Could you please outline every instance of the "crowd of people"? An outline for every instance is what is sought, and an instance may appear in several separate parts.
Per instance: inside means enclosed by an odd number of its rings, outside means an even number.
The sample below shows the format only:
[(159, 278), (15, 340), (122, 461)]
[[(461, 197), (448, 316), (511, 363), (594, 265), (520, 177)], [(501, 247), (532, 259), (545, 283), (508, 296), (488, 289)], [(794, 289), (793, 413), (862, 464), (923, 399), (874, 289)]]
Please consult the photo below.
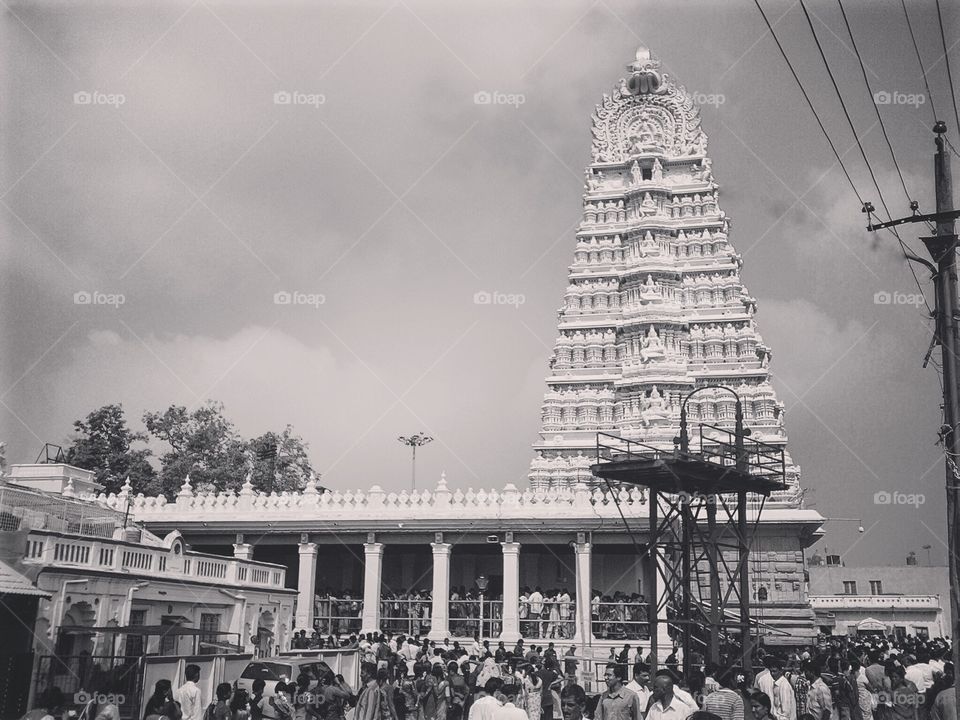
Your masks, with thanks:
[(593, 636), (602, 639), (641, 639), (649, 637), (649, 607), (641, 593), (628, 594), (618, 590), (612, 595), (603, 595), (598, 591), (594, 591), (591, 596), (591, 613)]
[[(545, 589), (523, 587), (517, 603), (521, 634), (527, 638), (562, 640), (574, 637), (576, 602), (567, 587)], [(645, 639), (648, 635), (648, 606), (642, 594), (617, 591), (610, 596), (595, 589), (591, 594), (591, 614), (594, 636), (603, 639)], [(460, 586), (451, 588), (448, 605), (449, 629), (453, 636), (469, 637), (476, 633), (490, 637), (498, 636), (502, 632), (503, 597), (500, 593), (481, 594), (478, 589)], [(386, 632), (415, 636), (425, 635), (430, 631), (433, 599), (428, 589), (414, 589), (406, 592), (383, 591), (380, 602), (380, 625)], [(315, 621), (313, 630), (320, 636), (358, 634), (361, 630), (363, 601), (360, 592), (344, 590), (337, 593), (328, 590), (318, 594), (315, 600)]]
[[(175, 691), (170, 680), (159, 680), (145, 707), (144, 720), (344, 720), (351, 708), (354, 720), (681, 720), (957, 720), (949, 642), (922, 638), (832, 638), (814, 647), (781, 655), (758, 653), (756, 674), (735, 667), (719, 668), (692, 656), (685, 675), (682, 654), (676, 647), (660, 663), (641, 647), (627, 644), (604, 660), (582, 658), (573, 645), (558, 650), (554, 642), (506, 645), (475, 636), (471, 643), (437, 642), (413, 636), (372, 633), (362, 636), (319, 638), (320, 645), (357, 649), (360, 666), (360, 687), (353, 688), (341, 677), (312, 663), (296, 678), (285, 678), (268, 688), (263, 680), (254, 681), (251, 693), (225, 682), (216, 687), (215, 698), (201, 699), (198, 666), (188, 664), (183, 682)], [(41, 694), (39, 707), (24, 720), (59, 720), (60, 697), (53, 688)], [(96, 700), (87, 705), (78, 720), (120, 720), (116, 706)], [(599, 694), (587, 693), (582, 684), (596, 669), (603, 668), (603, 690)]]

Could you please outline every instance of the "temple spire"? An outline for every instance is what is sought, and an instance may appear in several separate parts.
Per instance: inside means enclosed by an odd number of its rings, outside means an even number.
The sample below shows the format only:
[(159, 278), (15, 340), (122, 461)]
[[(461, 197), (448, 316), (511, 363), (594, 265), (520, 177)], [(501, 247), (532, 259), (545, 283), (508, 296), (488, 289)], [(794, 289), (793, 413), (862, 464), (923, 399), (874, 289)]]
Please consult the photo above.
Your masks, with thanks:
[[(787, 444), (777, 400), (768, 382), (769, 353), (753, 322), (757, 304), (740, 280), (741, 259), (728, 240), (730, 218), (722, 210), (698, 110), (686, 90), (660, 71), (660, 62), (647, 47), (640, 48), (613, 92), (604, 96), (592, 117), (593, 162), (587, 167), (580, 224), (577, 234), (543, 406), (542, 427), (529, 473), (532, 487), (571, 486), (588, 474), (598, 430), (670, 450), (678, 433), (680, 403), (695, 387), (724, 384), (737, 388), (754, 438), (776, 445)], [(722, 393), (699, 392), (688, 405), (691, 422), (726, 427), (734, 422), (733, 398)], [(791, 489), (773, 498), (774, 503), (799, 503), (798, 467), (788, 468)]]

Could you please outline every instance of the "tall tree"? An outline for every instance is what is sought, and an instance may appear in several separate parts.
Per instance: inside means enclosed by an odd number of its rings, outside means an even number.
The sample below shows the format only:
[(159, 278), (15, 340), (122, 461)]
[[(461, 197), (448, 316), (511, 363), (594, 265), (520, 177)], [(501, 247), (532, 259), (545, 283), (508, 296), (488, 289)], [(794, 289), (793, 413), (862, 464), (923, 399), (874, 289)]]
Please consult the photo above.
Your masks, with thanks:
[(170, 498), (175, 496), (186, 475), (190, 474), (192, 486), (198, 491), (215, 491), (240, 488), (246, 472), (246, 443), (236, 431), (233, 424), (224, 416), (222, 403), (211, 400), (191, 412), (184, 406), (172, 405), (163, 412), (146, 412), (142, 418), (150, 435), (168, 444), (170, 449), (161, 456), (161, 468), (157, 490)]
[(270, 431), (250, 440), (241, 437), (230, 420), (225, 417), (222, 403), (210, 401), (191, 412), (182, 406), (172, 405), (164, 411), (144, 413), (143, 419), (150, 436), (165, 443), (170, 448), (160, 457), (161, 468), (155, 490), (173, 499), (188, 473), (195, 491), (239, 491), (249, 472), (255, 489), (266, 492), (302, 489), (312, 471), (307, 452), (307, 445), (289, 424), (281, 433)]
[(252, 482), (255, 488), (266, 492), (275, 491), (296, 491), (302, 489), (313, 471), (307, 454), (308, 444), (298, 435), (294, 434), (292, 426), (288, 424), (280, 434), (271, 431), (249, 441), (248, 448), (253, 461)]
[(134, 449), (133, 444), (147, 441), (146, 433), (132, 431), (127, 425), (122, 404), (108, 404), (90, 413), (84, 419), (75, 421), (73, 425), (77, 434), (66, 454), (67, 462), (78, 467), (94, 471), (96, 481), (104, 486), (104, 492), (118, 492), (128, 476), (134, 492), (148, 492), (154, 488), (156, 473), (149, 461), (152, 452), (147, 448)]

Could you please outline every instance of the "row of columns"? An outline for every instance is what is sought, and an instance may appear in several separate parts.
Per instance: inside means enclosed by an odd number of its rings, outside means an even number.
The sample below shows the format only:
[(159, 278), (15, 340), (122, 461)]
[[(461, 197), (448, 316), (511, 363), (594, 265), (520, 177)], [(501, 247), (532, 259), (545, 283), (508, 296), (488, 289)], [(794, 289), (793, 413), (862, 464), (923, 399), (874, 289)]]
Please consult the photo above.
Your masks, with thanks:
[[(431, 543), (433, 564), (431, 628), (428, 637), (434, 640), (441, 640), (449, 636), (450, 559), (452, 545), (443, 541), (439, 533), (436, 542)], [(521, 638), (519, 611), (520, 583), (519, 572), (521, 543), (510, 541), (501, 543), (503, 562), (503, 584), (502, 631), (499, 639), (509, 644)], [(591, 637), (592, 626), (591, 609), (591, 576), (592, 544), (586, 541), (586, 534), (581, 533), (573, 544), (575, 564), (575, 636), (573, 642), (584, 642)], [(384, 543), (375, 542), (372, 533), (364, 545), (364, 582), (361, 633), (380, 632), (381, 585)], [(303, 534), (299, 546), (298, 597), (295, 618), (296, 628), (311, 628), (313, 623), (318, 547)], [(234, 546), (235, 557), (252, 560), (254, 546), (240, 542)]]
[[(432, 603), (430, 639), (441, 640), (449, 636), (450, 561), (452, 544), (444, 542), (432, 542), (431, 546), (433, 558)], [(503, 582), (502, 633), (498, 639), (512, 643), (521, 638), (519, 611), (520, 583), (519, 572), (521, 543), (501, 542), (503, 561)], [(364, 582), (361, 633), (379, 632), (380, 621), (382, 565), (384, 545), (378, 542), (366, 542), (364, 546)], [(591, 543), (583, 541), (573, 544), (575, 555), (575, 619), (576, 635), (574, 640), (589, 636), (591, 625)], [(299, 547), (298, 599), (295, 618), (296, 628), (311, 628), (313, 623), (313, 600), (316, 592), (317, 544), (300, 539)], [(252, 545), (238, 544), (235, 548), (236, 557), (252, 558)]]

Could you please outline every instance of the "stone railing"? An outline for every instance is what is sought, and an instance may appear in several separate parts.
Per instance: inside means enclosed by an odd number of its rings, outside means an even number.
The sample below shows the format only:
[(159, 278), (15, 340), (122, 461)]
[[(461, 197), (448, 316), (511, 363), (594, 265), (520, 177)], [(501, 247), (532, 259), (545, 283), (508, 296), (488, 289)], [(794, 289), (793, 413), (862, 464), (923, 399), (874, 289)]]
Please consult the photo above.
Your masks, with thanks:
[(906, 610), (910, 609), (923, 610), (931, 610), (940, 608), (941, 604), (940, 597), (933, 595), (834, 595), (826, 596), (810, 595), (809, 599), (813, 608), (818, 609), (893, 609)]
[[(647, 492), (639, 488), (610, 490), (579, 483), (574, 486), (520, 490), (512, 483), (499, 490), (450, 490), (443, 475), (434, 490), (387, 492), (375, 484), (368, 490), (321, 490), (313, 477), (301, 492), (266, 493), (255, 491), (249, 477), (239, 492), (195, 492), (188, 476), (173, 502), (161, 496), (132, 495), (128, 484), (117, 494), (88, 496), (84, 499), (112, 508), (127, 509), (136, 521), (148, 523), (196, 522), (229, 524), (238, 521), (294, 521), (302, 519), (340, 521), (406, 521), (412, 519), (474, 520), (542, 519), (546, 520), (579, 519), (607, 519), (619, 523), (621, 511), (626, 518), (648, 518)], [(819, 518), (815, 512), (792, 508), (798, 519), (806, 520)], [(755, 503), (751, 503), (750, 514), (756, 510)], [(777, 508), (768, 508), (765, 517)]]
[[(86, 498), (110, 508), (125, 509), (129, 505), (130, 514), (136, 521), (153, 522), (207, 518), (228, 521), (240, 519), (288, 519), (302, 512), (314, 517), (362, 519), (409, 519), (413, 517), (464, 518), (526, 518), (599, 517), (620, 518), (617, 503), (610, 492), (580, 484), (573, 487), (522, 491), (510, 483), (501, 490), (450, 490), (443, 475), (434, 490), (386, 492), (376, 485), (367, 490), (321, 491), (312, 477), (302, 492), (263, 493), (256, 491), (248, 478), (239, 492), (198, 493), (194, 491), (188, 476), (174, 501), (162, 497), (131, 496), (128, 484), (117, 494), (90, 496)], [(620, 509), (627, 517), (647, 517), (646, 493), (640, 489), (621, 489), (617, 493)]]
[(286, 570), (285, 566), (193, 552), (173, 553), (168, 548), (125, 541), (91, 537), (72, 537), (56, 532), (34, 530), (29, 532), (23, 562), (47, 567), (78, 568), (176, 580), (277, 589), (284, 588)]

